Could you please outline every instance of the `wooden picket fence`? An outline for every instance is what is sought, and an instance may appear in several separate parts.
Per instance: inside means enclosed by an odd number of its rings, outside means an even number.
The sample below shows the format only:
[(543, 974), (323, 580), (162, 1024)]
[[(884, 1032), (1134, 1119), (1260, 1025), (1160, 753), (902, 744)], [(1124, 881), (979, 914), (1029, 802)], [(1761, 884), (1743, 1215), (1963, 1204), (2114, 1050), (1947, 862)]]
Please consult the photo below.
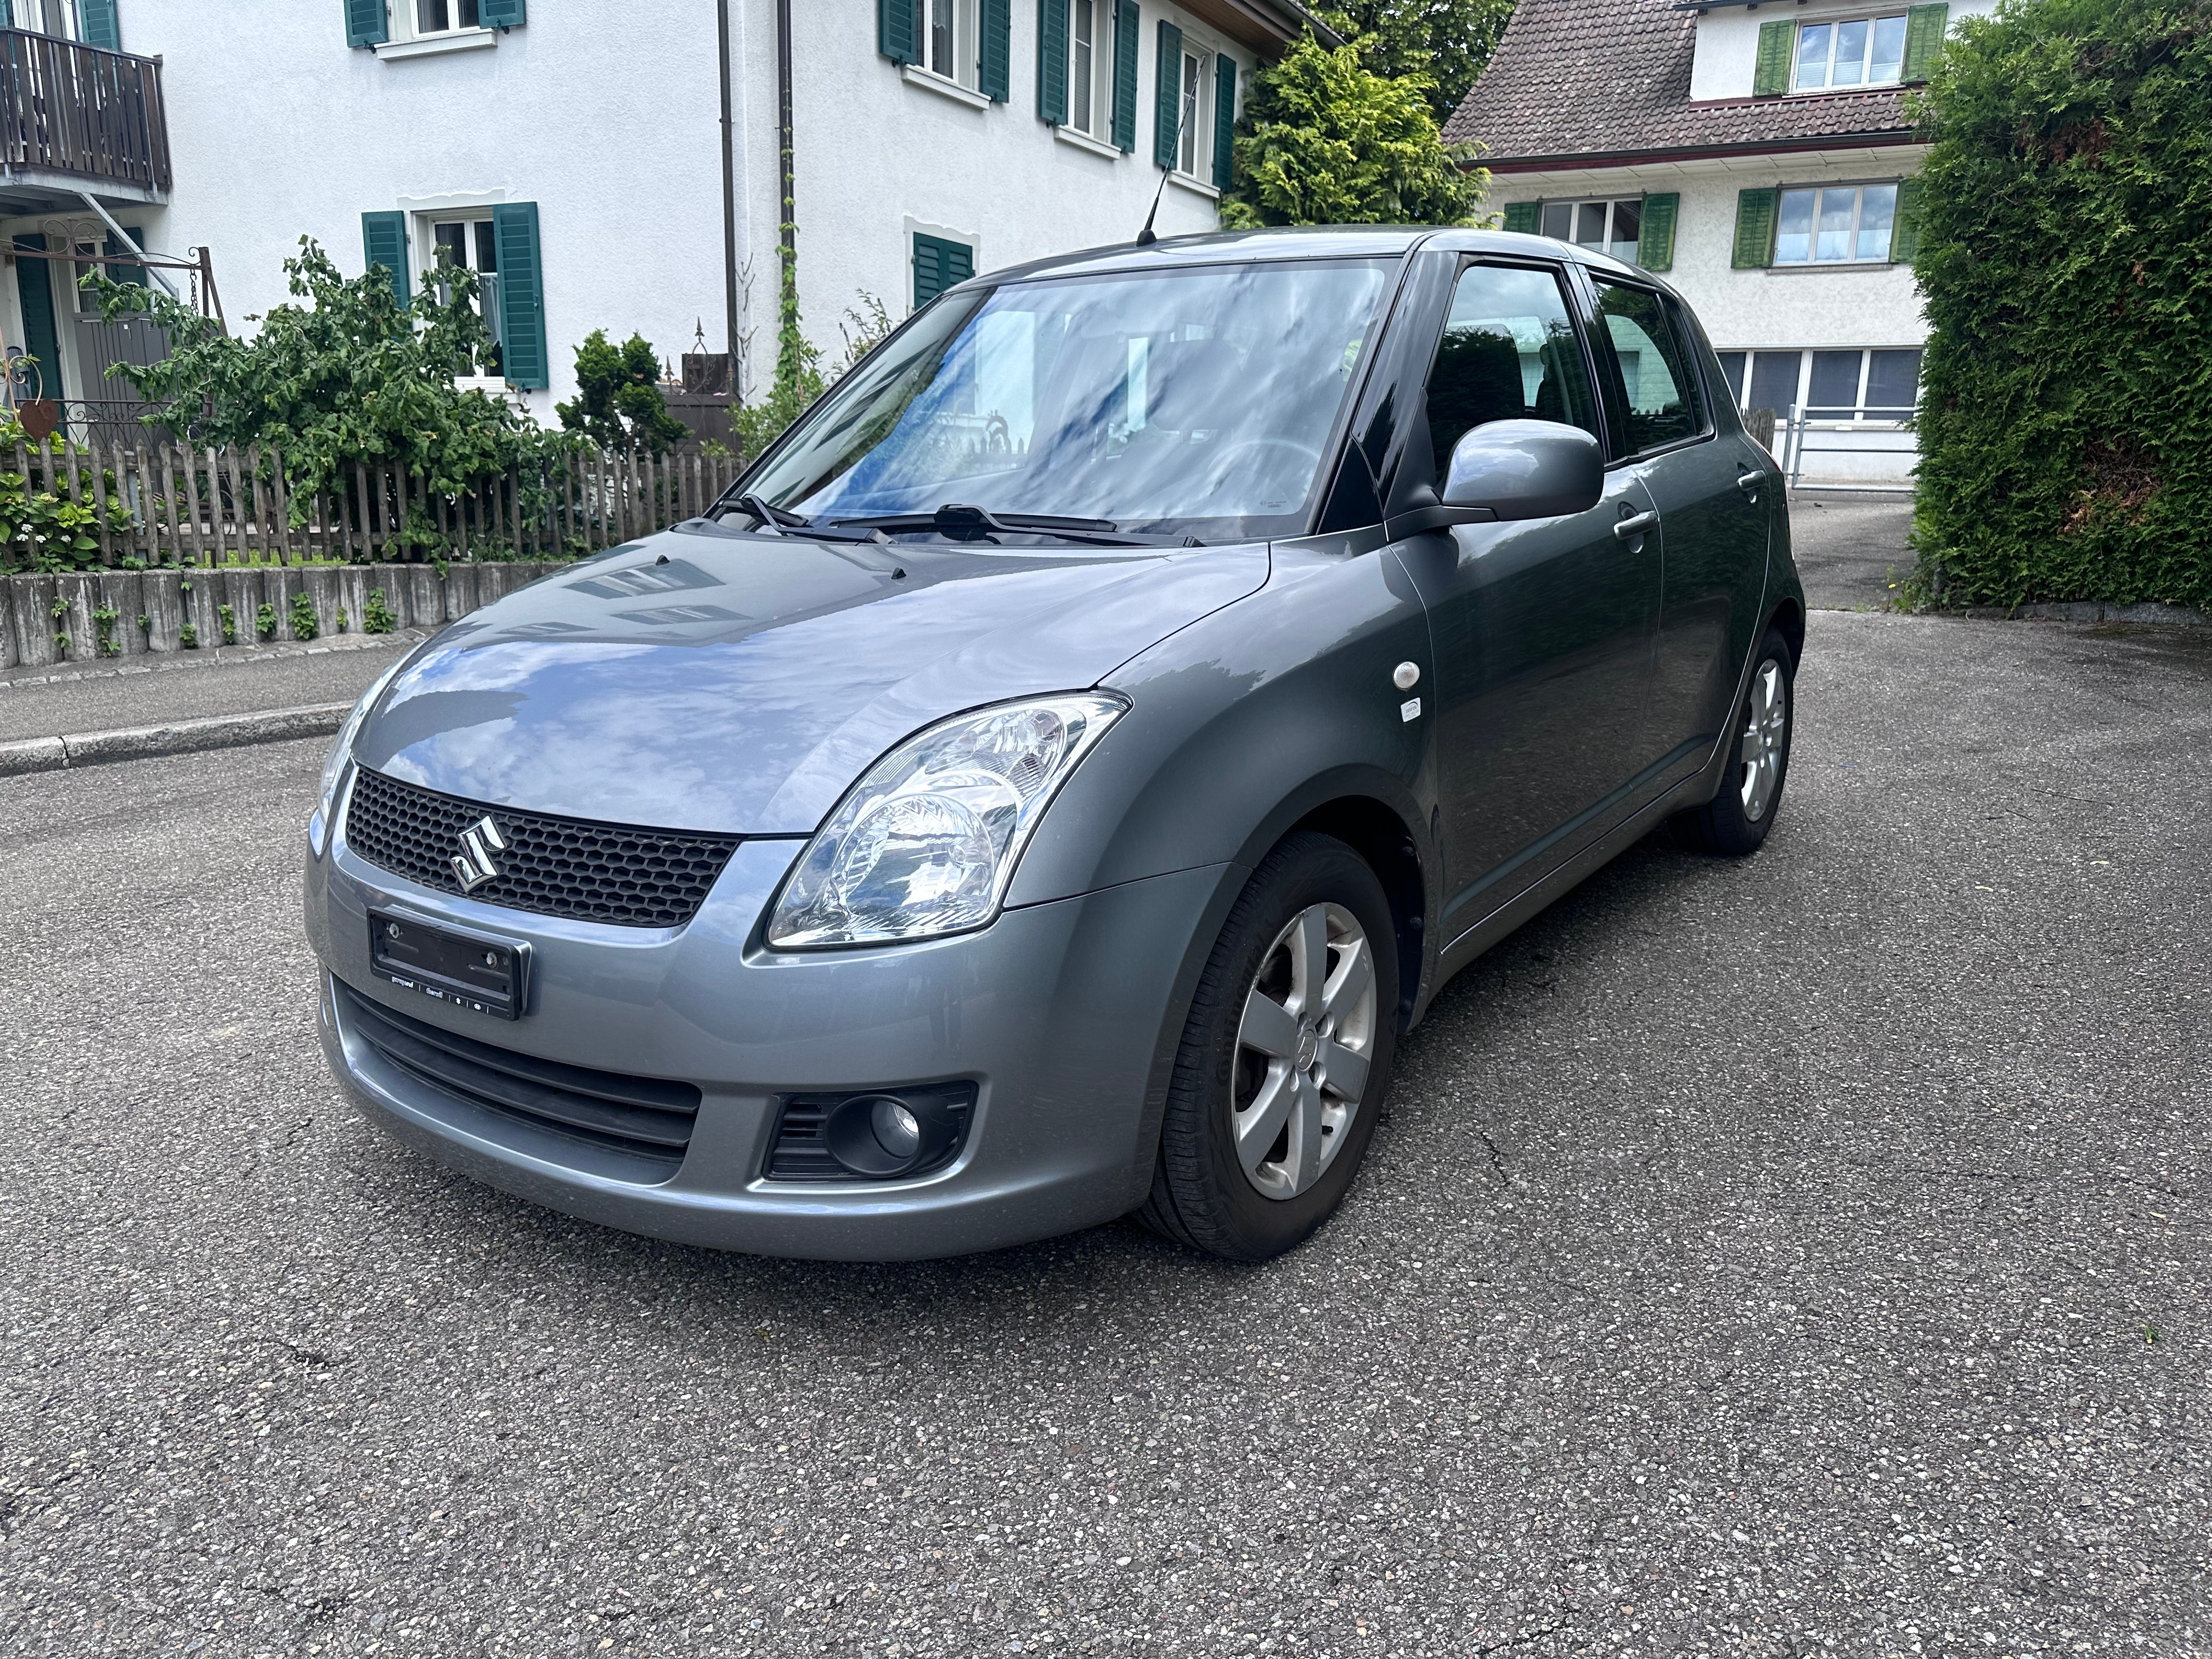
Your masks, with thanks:
[(0, 457), (30, 489), (98, 512), (100, 563), (202, 566), (542, 560), (573, 557), (617, 545), (703, 513), (742, 470), (737, 455), (688, 444), (658, 455), (639, 449), (578, 448), (538, 475), (543, 494), (534, 502), (513, 477), (490, 478), (459, 497), (431, 490), (423, 478), (397, 466), (356, 465), (336, 488), (311, 492), (299, 525), (292, 510), (299, 495), (278, 453), (260, 447), (201, 449), (174, 443), (73, 443), (58, 436)]

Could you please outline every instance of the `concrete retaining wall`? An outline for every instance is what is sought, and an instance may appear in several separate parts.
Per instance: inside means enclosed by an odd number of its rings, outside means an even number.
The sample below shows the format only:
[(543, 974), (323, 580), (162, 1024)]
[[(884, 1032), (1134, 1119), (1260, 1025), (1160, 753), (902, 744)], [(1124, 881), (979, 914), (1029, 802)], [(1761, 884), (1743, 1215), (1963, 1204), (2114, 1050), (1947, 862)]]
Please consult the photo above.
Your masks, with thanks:
[[(303, 593), (314, 609), (317, 637), (368, 632), (371, 594), (380, 592), (393, 628), (436, 629), (568, 564), (515, 562), (449, 565), (443, 574), (432, 565), (228, 567), (0, 577), (0, 669), (40, 667), (236, 643), (245, 645), (298, 639), (293, 612), (294, 599)], [(259, 632), (259, 611), (270, 605), (271, 631)], [(226, 641), (222, 611), (228, 606), (235, 639)]]

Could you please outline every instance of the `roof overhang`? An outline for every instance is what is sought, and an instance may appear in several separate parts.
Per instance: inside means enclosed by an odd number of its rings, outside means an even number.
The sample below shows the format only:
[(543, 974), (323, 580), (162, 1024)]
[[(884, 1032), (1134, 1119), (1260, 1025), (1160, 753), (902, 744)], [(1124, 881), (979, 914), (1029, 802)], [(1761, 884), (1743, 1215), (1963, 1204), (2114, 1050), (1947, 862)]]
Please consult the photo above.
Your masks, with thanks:
[(14, 216), (46, 212), (82, 210), (85, 191), (109, 208), (167, 204), (168, 194), (118, 181), (43, 168), (0, 165), (0, 214)]
[(1602, 153), (1571, 153), (1539, 156), (1484, 157), (1477, 163), (1494, 174), (1600, 169), (1607, 167), (1856, 149), (1885, 148), (1926, 143), (1909, 128), (1891, 132), (1820, 135), (1726, 145), (1689, 146)]
[(1342, 45), (1341, 39), (1299, 0), (1177, 0), (1183, 9), (1232, 40), (1272, 61), (1309, 27), (1327, 46)]

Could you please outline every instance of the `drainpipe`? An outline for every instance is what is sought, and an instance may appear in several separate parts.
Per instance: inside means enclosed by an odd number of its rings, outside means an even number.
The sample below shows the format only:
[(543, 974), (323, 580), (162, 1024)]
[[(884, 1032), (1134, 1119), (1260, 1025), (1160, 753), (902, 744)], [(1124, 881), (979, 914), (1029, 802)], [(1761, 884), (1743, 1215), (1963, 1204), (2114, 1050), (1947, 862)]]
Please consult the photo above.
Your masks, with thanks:
[(717, 8), (720, 78), (723, 228), (725, 249), (725, 274), (726, 348), (731, 362), (733, 402), (736, 391), (737, 357), (739, 347), (738, 288), (732, 49), (729, 0), (718, 0)]

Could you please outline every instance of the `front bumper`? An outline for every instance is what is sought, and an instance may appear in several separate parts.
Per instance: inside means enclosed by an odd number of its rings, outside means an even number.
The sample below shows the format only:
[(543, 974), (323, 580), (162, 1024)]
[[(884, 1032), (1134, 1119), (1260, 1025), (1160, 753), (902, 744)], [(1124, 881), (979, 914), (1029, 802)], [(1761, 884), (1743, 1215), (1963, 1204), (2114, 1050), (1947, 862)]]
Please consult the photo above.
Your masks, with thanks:
[[(1194, 869), (1008, 912), (982, 932), (910, 946), (788, 954), (762, 948), (757, 925), (802, 842), (759, 840), (741, 845), (696, 918), (678, 930), (616, 927), (533, 915), (427, 890), (362, 861), (338, 838), (307, 867), (307, 930), (322, 963), (320, 1034), (333, 1070), (375, 1119), (437, 1158), (494, 1186), (589, 1220), (679, 1242), (781, 1255), (863, 1260), (931, 1258), (1027, 1242), (1113, 1219), (1143, 1201), (1151, 1177), (1160, 1107), (1191, 984), (1247, 872), (1229, 865)], [(695, 1083), (704, 1099), (674, 1176), (652, 1185), (612, 1174), (586, 1145), (500, 1115), (399, 1069), (348, 1029), (331, 979), (371, 1001), (470, 1038), (572, 1066)], [(761, 1174), (784, 1096), (872, 1089), (972, 1079), (979, 1094), (965, 1145), (949, 1168), (909, 1181), (813, 1184), (766, 1181)], [(528, 941), (534, 955), (529, 1014), (516, 1023), (491, 1020), (392, 988), (368, 973), (367, 910), (374, 903)]]

